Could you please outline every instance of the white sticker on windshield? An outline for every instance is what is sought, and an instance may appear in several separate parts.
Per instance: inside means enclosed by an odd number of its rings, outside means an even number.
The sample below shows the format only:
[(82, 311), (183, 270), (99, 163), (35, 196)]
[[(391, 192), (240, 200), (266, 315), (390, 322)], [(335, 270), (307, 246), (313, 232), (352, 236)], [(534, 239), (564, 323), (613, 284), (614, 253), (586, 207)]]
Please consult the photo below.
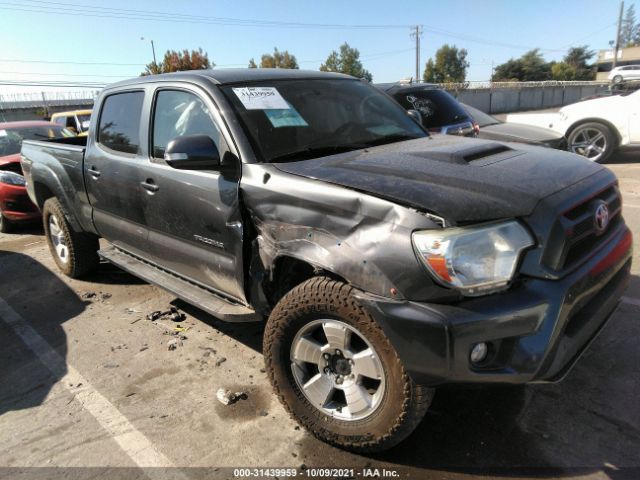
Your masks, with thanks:
[(282, 110), (290, 108), (288, 104), (280, 94), (275, 87), (242, 87), (240, 88), (233, 88), (235, 95), (239, 98), (243, 105), (248, 110), (264, 110), (277, 109)]
[(7, 134), (6, 130), (2, 130), (4, 129), (0, 130), (0, 137), (8, 136), (7, 135)]

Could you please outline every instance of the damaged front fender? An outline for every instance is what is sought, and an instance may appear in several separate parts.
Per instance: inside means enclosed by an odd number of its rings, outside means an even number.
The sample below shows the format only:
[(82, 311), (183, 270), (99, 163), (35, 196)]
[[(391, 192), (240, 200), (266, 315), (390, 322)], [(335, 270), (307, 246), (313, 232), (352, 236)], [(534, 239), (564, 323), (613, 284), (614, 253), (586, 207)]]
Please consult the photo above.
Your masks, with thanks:
[[(414, 230), (440, 228), (439, 224), (427, 215), (394, 203), (353, 190), (285, 173), (268, 164), (245, 164), (240, 188), (242, 201), (255, 230), (254, 246), (251, 279), (268, 278), (273, 272), (279, 258), (288, 257), (302, 261), (318, 269), (333, 273), (361, 290), (380, 296), (397, 299), (432, 299), (436, 290), (442, 294), (442, 288), (434, 284), (416, 257), (411, 242), (411, 234)], [(267, 275), (259, 275), (256, 269), (260, 269)]]

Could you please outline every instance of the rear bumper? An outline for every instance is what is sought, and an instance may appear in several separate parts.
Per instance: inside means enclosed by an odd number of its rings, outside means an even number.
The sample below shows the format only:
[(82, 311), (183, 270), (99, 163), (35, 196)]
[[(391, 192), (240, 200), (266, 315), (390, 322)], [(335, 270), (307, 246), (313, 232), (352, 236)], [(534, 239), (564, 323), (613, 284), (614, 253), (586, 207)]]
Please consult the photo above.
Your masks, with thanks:
[[(380, 324), (396, 349), (408, 371), (417, 382), (433, 386), (446, 383), (524, 383), (535, 381), (557, 381), (564, 376), (607, 322), (617, 305), (627, 285), (630, 275), (632, 244), (631, 233), (623, 223), (606, 245), (585, 264), (569, 275), (559, 280), (525, 279), (506, 292), (481, 298), (468, 299), (453, 305), (392, 301), (364, 293), (359, 295), (359, 300)], [(469, 354), (474, 345), (485, 341), (489, 346), (489, 354), (486, 360), (476, 365), (470, 363)]]
[(0, 210), (2, 210), (2, 215), (11, 222), (26, 222), (35, 221), (41, 218), (41, 214), (35, 205), (31, 201), (28, 195), (25, 187), (5, 184), (0, 184)]

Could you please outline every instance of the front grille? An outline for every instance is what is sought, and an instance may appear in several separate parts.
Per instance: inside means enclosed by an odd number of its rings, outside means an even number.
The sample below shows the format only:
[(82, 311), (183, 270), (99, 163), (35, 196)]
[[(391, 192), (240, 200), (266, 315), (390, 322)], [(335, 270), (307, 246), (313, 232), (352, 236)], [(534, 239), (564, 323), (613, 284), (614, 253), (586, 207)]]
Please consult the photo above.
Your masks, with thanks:
[[(555, 221), (543, 259), (544, 264), (557, 271), (570, 268), (580, 263), (603, 244), (621, 221), (621, 197), (617, 185), (611, 185), (594, 196), (584, 200), (561, 214)], [(594, 217), (596, 208), (603, 202), (607, 205), (609, 212), (609, 223), (602, 233), (597, 230)]]

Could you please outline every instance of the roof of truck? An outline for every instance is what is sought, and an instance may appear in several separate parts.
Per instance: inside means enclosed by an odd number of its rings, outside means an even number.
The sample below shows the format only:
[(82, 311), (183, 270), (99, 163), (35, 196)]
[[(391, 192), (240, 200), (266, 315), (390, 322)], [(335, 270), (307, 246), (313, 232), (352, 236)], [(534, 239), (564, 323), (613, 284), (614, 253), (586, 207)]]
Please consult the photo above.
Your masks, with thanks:
[(107, 89), (127, 85), (138, 84), (161, 81), (193, 81), (197, 82), (203, 79), (207, 79), (221, 85), (247, 82), (271, 80), (286, 80), (290, 79), (294, 80), (305, 79), (325, 79), (329, 78), (340, 79), (354, 79), (354, 77), (339, 73), (292, 69), (264, 68), (238, 68), (234, 69), (217, 69), (195, 70), (163, 74), (143, 76), (115, 83), (107, 87)]

